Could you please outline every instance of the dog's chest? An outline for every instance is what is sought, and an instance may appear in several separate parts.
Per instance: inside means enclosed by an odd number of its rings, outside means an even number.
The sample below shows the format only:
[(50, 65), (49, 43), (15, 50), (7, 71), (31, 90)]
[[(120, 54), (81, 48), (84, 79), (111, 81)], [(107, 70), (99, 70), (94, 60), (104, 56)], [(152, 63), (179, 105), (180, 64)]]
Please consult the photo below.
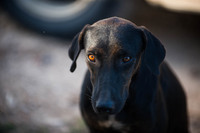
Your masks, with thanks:
[(121, 122), (116, 120), (115, 117), (115, 115), (110, 115), (112, 116), (109, 116), (108, 120), (104, 121), (100, 121), (98, 122), (99, 126), (103, 127), (104, 128), (113, 128), (115, 130), (119, 131), (123, 133), (126, 133), (129, 129), (126, 125)]

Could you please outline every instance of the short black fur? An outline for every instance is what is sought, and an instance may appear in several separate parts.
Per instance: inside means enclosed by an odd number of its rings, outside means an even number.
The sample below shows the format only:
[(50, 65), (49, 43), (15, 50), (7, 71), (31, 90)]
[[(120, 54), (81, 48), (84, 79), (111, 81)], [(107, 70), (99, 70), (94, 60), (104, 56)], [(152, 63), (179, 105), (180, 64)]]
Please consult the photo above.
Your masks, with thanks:
[[(113, 17), (96, 22), (92, 25), (87, 25), (75, 38), (69, 51), (69, 56), (74, 61), (71, 69), (72, 73), (76, 67), (76, 60), (81, 50), (84, 49), (86, 53), (86, 58), (91, 54), (95, 56), (95, 61), (86, 60), (88, 68), (82, 87), (80, 102), (80, 107), (83, 118), (91, 133), (188, 133), (188, 125), (187, 110), (186, 97), (183, 89), (166, 62), (163, 61), (165, 56), (165, 51), (164, 47), (156, 37), (144, 27), (139, 27), (127, 20), (117, 17)], [(131, 59), (126, 62), (122, 60), (127, 57)]]

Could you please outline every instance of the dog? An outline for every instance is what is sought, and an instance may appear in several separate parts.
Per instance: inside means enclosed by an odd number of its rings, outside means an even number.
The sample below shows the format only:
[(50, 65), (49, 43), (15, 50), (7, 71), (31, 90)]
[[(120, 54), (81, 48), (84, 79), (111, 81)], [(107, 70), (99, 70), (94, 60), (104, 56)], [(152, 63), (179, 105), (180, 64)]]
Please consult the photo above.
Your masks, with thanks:
[(162, 44), (149, 30), (142, 26), (141, 27), (136, 25), (130, 21), (119, 17), (112, 17), (106, 19), (100, 20), (91, 25), (87, 25), (75, 36), (69, 49), (69, 56), (72, 60), (72, 64), (70, 70), (72, 73), (76, 68), (76, 61), (81, 51), (84, 50), (86, 57), (86, 63), (88, 67), (82, 87), (80, 101), (80, 107), (82, 116), (91, 133), (188, 133), (188, 125), (187, 110), (186, 97), (182, 87), (177, 79), (167, 64), (164, 60), (166, 51)]

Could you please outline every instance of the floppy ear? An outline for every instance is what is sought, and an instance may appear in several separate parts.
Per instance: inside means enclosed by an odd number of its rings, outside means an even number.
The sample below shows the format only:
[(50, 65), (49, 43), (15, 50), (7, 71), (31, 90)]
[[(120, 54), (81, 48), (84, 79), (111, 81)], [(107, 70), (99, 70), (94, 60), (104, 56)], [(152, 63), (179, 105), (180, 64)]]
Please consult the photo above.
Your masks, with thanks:
[(70, 69), (71, 73), (72, 71), (73, 73), (76, 68), (76, 61), (82, 49), (84, 49), (84, 36), (88, 26), (90, 25), (86, 25), (81, 31), (82, 32), (80, 32), (74, 37), (72, 41), (71, 46), (69, 49), (68, 53), (71, 60), (73, 61)]
[(155, 74), (158, 75), (159, 73), (159, 66), (164, 59), (165, 57), (165, 49), (161, 42), (149, 31), (144, 27), (140, 28), (142, 29), (144, 37), (145, 43), (144, 57), (145, 63), (149, 69), (151, 71)]

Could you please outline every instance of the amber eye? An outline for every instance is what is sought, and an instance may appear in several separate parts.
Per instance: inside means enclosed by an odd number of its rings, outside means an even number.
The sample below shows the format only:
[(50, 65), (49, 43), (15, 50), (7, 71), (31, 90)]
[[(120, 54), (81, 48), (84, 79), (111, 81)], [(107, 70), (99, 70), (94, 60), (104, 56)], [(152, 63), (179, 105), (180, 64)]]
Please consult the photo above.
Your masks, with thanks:
[(127, 56), (128, 57), (124, 57), (122, 60), (124, 63), (129, 62), (131, 59), (131, 57)]
[(88, 59), (93, 62), (95, 62), (95, 56), (93, 55), (88, 55)]

